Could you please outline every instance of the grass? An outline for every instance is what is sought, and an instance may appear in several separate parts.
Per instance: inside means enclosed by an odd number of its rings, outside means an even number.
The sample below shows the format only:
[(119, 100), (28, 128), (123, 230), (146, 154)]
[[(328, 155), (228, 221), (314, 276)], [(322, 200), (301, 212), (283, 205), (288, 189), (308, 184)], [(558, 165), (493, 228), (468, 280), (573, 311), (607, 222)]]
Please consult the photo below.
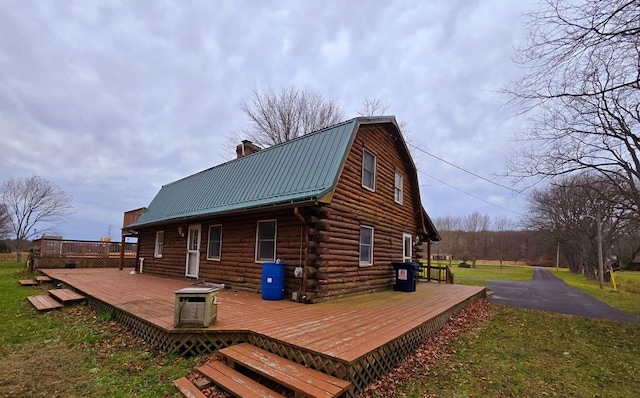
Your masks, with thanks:
[(478, 263), (475, 268), (461, 268), (454, 264), (451, 269), (454, 274), (455, 283), (469, 285), (486, 286), (491, 280), (501, 280), (524, 281), (531, 280), (533, 276), (533, 267), (527, 266), (509, 265), (502, 268), (498, 265), (488, 264), (482, 264)]
[(640, 347), (636, 341), (640, 326), (557, 314), (498, 306), (498, 310), (490, 322), (479, 329), (464, 334), (455, 341), (427, 378), (400, 386), (396, 395), (410, 397), (437, 396), (442, 398), (451, 397), (626, 397), (637, 396), (637, 373), (640, 368)]
[[(462, 334), (458, 339), (446, 345), (447, 350), (426, 377), (396, 386), (399, 396), (414, 397), (433, 396), (444, 397), (596, 397), (636, 397), (637, 373), (640, 368), (640, 346), (636, 342), (640, 326), (501, 306), (497, 306), (492, 320)], [(83, 305), (43, 314), (36, 313), (25, 299), (28, 295), (39, 294), (37, 289), (21, 287), (16, 280), (31, 276), (22, 271), (23, 266), (15, 263), (0, 264), (0, 396), (121, 397), (180, 397), (170, 381), (187, 374), (203, 361), (202, 357), (185, 359), (160, 353), (126, 332), (113, 319), (113, 313), (95, 313)], [(531, 279), (532, 268), (508, 266), (504, 269), (490, 265), (479, 265), (474, 269), (453, 269), (459, 282), (463, 275), (470, 281), (493, 278), (523, 280)], [(640, 279), (640, 273), (618, 273), (621, 293), (603, 292), (596, 292), (611, 296), (633, 293)], [(585, 283), (583, 277), (560, 271), (558, 276), (585, 289), (593, 289), (592, 282)]]
[(97, 314), (85, 306), (78, 305), (46, 313), (37, 313), (26, 300), (26, 296), (42, 294), (39, 289), (19, 286), (17, 280), (33, 276), (23, 271), (24, 266), (16, 263), (0, 263), (0, 358), (0, 396), (121, 397), (164, 397), (180, 396), (170, 381), (190, 373), (202, 359), (198, 357), (187, 359), (159, 352), (128, 333), (124, 328), (113, 321), (112, 313)]
[(605, 288), (600, 290), (598, 280), (587, 280), (583, 275), (570, 272), (566, 269), (550, 269), (554, 274), (568, 284), (585, 292), (617, 309), (639, 316), (640, 316), (640, 272), (632, 271), (616, 272), (614, 275), (616, 279), (618, 291), (613, 291), (613, 284), (610, 282), (605, 284)]

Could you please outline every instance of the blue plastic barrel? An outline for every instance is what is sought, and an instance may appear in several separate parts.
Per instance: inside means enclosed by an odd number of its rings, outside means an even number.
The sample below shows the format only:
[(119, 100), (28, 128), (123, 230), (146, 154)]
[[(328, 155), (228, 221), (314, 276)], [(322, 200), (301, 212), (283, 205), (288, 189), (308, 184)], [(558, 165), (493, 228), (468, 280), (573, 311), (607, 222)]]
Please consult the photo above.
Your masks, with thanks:
[(281, 263), (264, 263), (262, 266), (262, 300), (280, 300), (284, 299), (285, 291), (285, 266)]

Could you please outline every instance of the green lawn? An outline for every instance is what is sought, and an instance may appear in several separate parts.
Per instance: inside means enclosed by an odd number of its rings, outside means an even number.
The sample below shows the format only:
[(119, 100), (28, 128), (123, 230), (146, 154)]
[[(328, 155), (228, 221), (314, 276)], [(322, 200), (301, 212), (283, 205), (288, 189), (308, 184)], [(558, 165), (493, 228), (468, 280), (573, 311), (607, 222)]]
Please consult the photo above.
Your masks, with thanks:
[(640, 333), (640, 326), (499, 306), (490, 322), (477, 330), (466, 332), (439, 354), (442, 358), (435, 367), (429, 370), (429, 375), (415, 382), (408, 382), (398, 386), (396, 396), (416, 397), (435, 396), (443, 398), (466, 397), (630, 397), (637, 396), (638, 374), (640, 367), (640, 347), (637, 343), (637, 337)]
[[(438, 352), (438, 363), (427, 371), (427, 376), (394, 386), (397, 396), (416, 397), (430, 396), (447, 397), (630, 397), (636, 395), (640, 365), (640, 346), (637, 342), (640, 326), (497, 306), (492, 319), (461, 334), (457, 340), (443, 344), (445, 352)], [(192, 371), (204, 358), (185, 359), (160, 353), (129, 334), (106, 314), (97, 314), (83, 305), (43, 314), (36, 313), (25, 299), (28, 295), (39, 294), (39, 290), (18, 286), (17, 279), (27, 276), (19, 264), (0, 264), (0, 396), (119, 397), (180, 397), (171, 381)], [(469, 280), (494, 278), (526, 280), (531, 277), (532, 268), (511, 266), (502, 270), (498, 267), (481, 265), (474, 269), (462, 271)], [(619, 279), (621, 286), (634, 286), (638, 274), (620, 274)], [(572, 278), (572, 274), (560, 272), (561, 278)]]
[(41, 314), (36, 312), (26, 300), (27, 296), (41, 294), (42, 290), (20, 286), (16, 280), (31, 276), (22, 271), (23, 266), (15, 263), (0, 263), (0, 357), (0, 396), (113, 397), (147, 397), (180, 396), (170, 381), (189, 373), (202, 358), (185, 359), (158, 352), (130, 334), (120, 325), (110, 320), (108, 314), (98, 314), (81, 305)]
[(612, 282), (606, 283), (604, 289), (599, 289), (599, 284), (597, 280), (588, 280), (582, 275), (569, 272), (567, 269), (550, 269), (554, 274), (568, 284), (585, 292), (617, 309), (640, 316), (640, 272), (634, 271), (626, 271), (613, 273), (617, 283), (617, 291), (614, 291)]
[(450, 268), (454, 274), (454, 281), (459, 284), (485, 286), (492, 280), (501, 280), (524, 281), (531, 280), (533, 276), (533, 267), (527, 266), (509, 265), (502, 268), (498, 265), (488, 265), (478, 263), (475, 268), (462, 268), (454, 265)]

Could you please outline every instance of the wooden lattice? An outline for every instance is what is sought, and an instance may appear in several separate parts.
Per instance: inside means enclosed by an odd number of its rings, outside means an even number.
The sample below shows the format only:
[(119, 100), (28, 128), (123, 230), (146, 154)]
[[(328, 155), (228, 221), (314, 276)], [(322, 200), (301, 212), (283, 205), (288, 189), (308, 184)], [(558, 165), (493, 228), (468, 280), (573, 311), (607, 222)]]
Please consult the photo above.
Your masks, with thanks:
[(411, 354), (432, 335), (442, 328), (447, 321), (463, 308), (471, 302), (482, 296), (479, 294), (468, 299), (452, 307), (446, 311), (424, 323), (394, 340), (376, 350), (372, 351), (355, 361), (351, 363), (348, 369), (348, 377), (345, 379), (352, 383), (352, 388), (346, 396), (353, 397), (360, 393), (370, 384), (379, 379), (390, 371), (406, 357)]
[(184, 331), (176, 330), (168, 331), (135, 316), (111, 306), (99, 300), (90, 298), (88, 302), (93, 309), (98, 312), (114, 311), (115, 320), (127, 328), (134, 334), (160, 350), (170, 353), (176, 353), (180, 355), (188, 356), (213, 353), (222, 348), (247, 341), (248, 333), (244, 332), (218, 332)]
[(214, 353), (220, 349), (239, 343), (247, 342), (292, 361), (325, 373), (351, 382), (352, 386), (345, 396), (354, 397), (365, 389), (368, 385), (384, 376), (406, 357), (412, 353), (461, 309), (484, 294), (482, 292), (459, 303), (381, 347), (366, 354), (351, 363), (286, 343), (282, 341), (249, 331), (202, 331), (171, 329), (167, 330), (105, 303), (90, 297), (87, 303), (98, 312), (114, 311), (115, 319), (135, 334), (154, 346), (166, 352), (187, 356)]

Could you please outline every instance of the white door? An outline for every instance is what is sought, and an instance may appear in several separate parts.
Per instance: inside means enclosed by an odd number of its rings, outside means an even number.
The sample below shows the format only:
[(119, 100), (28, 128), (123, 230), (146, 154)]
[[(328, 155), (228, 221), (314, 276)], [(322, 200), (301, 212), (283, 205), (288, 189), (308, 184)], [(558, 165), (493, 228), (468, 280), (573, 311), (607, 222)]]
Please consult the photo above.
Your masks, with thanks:
[(404, 232), (403, 237), (403, 262), (411, 262), (412, 260), (412, 235)]
[(191, 277), (198, 278), (199, 267), (200, 249), (200, 243), (201, 227), (198, 223), (198, 225), (190, 225), (189, 227), (187, 243), (186, 270), (186, 276)]

